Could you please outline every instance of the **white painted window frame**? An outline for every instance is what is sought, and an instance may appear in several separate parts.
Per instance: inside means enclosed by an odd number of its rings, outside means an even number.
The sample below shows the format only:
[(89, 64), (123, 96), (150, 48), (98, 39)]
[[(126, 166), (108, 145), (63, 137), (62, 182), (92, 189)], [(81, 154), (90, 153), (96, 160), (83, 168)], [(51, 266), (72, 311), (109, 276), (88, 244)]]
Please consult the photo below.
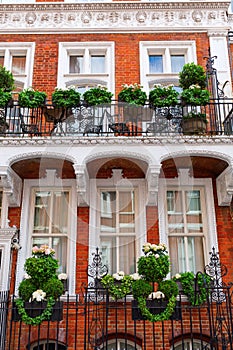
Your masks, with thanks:
[(29, 232), (31, 232), (32, 218), (34, 215), (34, 207), (31, 205), (32, 201), (32, 192), (34, 188), (40, 187), (41, 190), (51, 188), (70, 188), (71, 192), (69, 212), (69, 232), (67, 244), (67, 272), (69, 283), (69, 294), (74, 295), (75, 293), (75, 283), (76, 261), (76, 248), (77, 226), (77, 204), (76, 179), (63, 179), (57, 178), (53, 170), (47, 170), (47, 174), (50, 173), (47, 177), (41, 179), (29, 180), (24, 180), (24, 186), (22, 204), (21, 220), (20, 225), (20, 243), (23, 248), (19, 251), (16, 278), (16, 295), (19, 284), (23, 278), (25, 272), (23, 267), (26, 259), (31, 256), (31, 235), (29, 238)]
[(12, 57), (15, 55), (25, 55), (26, 57), (25, 74), (19, 75), (14, 76), (15, 80), (15, 86), (20, 89), (23, 89), (32, 86), (33, 70), (34, 59), (35, 49), (35, 43), (33, 42), (11, 42), (13, 43), (0, 42), (0, 54), (4, 56), (4, 65), (7, 70), (11, 71), (12, 65)]
[[(114, 93), (115, 89), (115, 46), (114, 42), (60, 42), (59, 45), (58, 70), (57, 85), (61, 88), (65, 88), (74, 85), (82, 86), (89, 85), (97, 85), (99, 84), (107, 87), (110, 91)], [(90, 64), (89, 60), (90, 54), (94, 54), (105, 54), (106, 60), (106, 69), (105, 73), (90, 73)], [(82, 53), (84, 56), (84, 66), (86, 70), (84, 73), (69, 73), (69, 58), (71, 54), (78, 55)]]
[(8, 228), (0, 229), (0, 249), (2, 253), (1, 263), (0, 272), (0, 291), (6, 290), (5, 291), (9, 290), (10, 284), (11, 263), (11, 249), (12, 249), (11, 245), (13, 236), (17, 233), (17, 229), (13, 227), (14, 228)]
[(165, 243), (169, 248), (168, 239), (167, 228), (166, 197), (166, 192), (171, 188), (177, 187), (177, 189), (181, 188), (190, 189), (190, 190), (202, 188), (204, 192), (205, 202), (205, 206), (204, 213), (206, 216), (206, 225), (204, 235), (205, 239), (204, 250), (204, 265), (208, 264), (209, 260), (209, 253), (214, 246), (218, 252), (218, 246), (216, 224), (216, 220), (215, 213), (213, 192), (212, 181), (210, 178), (191, 178), (185, 180), (181, 183), (181, 178), (177, 178), (175, 179), (160, 179), (159, 182), (158, 202), (159, 222), (160, 242)]
[[(180, 54), (185, 55), (185, 63), (192, 62), (197, 63), (196, 52), (196, 42), (191, 40), (189, 41), (142, 41), (139, 43), (140, 65), (140, 78), (141, 84), (144, 88), (147, 93), (152, 89), (154, 84), (171, 84), (178, 85), (179, 80), (178, 73), (171, 73), (171, 55)], [(149, 73), (149, 55), (163, 55), (163, 63), (164, 73)]]
[(137, 210), (138, 214), (135, 219), (136, 235), (136, 253), (135, 260), (137, 261), (142, 254), (142, 248), (143, 244), (147, 241), (146, 232), (146, 201), (145, 203), (146, 195), (146, 191), (145, 180), (137, 179), (123, 179), (116, 184), (112, 178), (108, 179), (90, 179), (90, 203), (92, 203), (90, 210), (90, 221), (89, 228), (90, 226), (89, 237), (89, 261), (91, 264), (93, 257), (92, 253), (96, 252), (95, 251), (96, 247), (100, 247), (100, 229), (99, 225), (100, 219), (100, 202), (99, 189), (109, 190), (108, 191), (116, 189), (128, 189), (130, 190), (135, 189), (137, 192), (138, 203), (137, 204)]

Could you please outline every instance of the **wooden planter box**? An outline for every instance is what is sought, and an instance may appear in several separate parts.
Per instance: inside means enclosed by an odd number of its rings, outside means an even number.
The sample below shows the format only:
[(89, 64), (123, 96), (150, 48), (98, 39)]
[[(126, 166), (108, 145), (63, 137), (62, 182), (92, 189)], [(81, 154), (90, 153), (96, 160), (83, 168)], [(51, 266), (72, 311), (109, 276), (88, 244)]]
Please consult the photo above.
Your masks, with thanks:
[[(156, 315), (162, 312), (166, 309), (168, 303), (169, 302), (161, 299), (155, 299), (153, 300), (147, 300), (146, 302), (147, 306), (152, 314)], [(132, 303), (132, 320), (146, 320), (146, 319), (143, 315), (142, 317), (141, 311), (136, 300), (132, 300), (131, 305)], [(170, 319), (175, 320), (181, 320), (181, 305), (180, 301), (177, 301), (175, 307), (174, 312), (170, 318)]]
[(207, 125), (205, 121), (199, 118), (190, 118), (188, 119), (183, 119), (182, 122), (182, 127), (183, 133), (184, 135), (205, 134), (206, 132)]
[[(42, 302), (38, 302), (35, 301), (31, 302), (25, 302), (25, 309), (28, 315), (33, 318), (42, 314), (47, 305), (47, 301)], [(54, 306), (53, 307), (53, 311), (51, 316), (50, 321), (61, 321), (63, 318), (63, 302), (61, 301), (56, 301)], [(17, 307), (15, 303), (13, 303), (12, 314), (12, 320), (15, 321), (20, 321), (21, 317), (18, 312)]]

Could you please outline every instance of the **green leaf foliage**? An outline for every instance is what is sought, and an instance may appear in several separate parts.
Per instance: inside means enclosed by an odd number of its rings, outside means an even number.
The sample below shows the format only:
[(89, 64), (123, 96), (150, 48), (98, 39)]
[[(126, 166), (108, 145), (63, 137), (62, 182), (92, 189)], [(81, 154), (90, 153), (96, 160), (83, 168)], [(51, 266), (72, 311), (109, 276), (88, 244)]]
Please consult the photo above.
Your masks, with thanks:
[(27, 88), (20, 92), (19, 91), (18, 100), (19, 104), (21, 107), (34, 108), (40, 107), (44, 105), (45, 104), (45, 100), (47, 96), (47, 94), (46, 93), (41, 91), (35, 90), (32, 88)]
[(106, 87), (102, 87), (102, 86), (100, 87), (95, 87), (88, 90), (84, 92), (83, 97), (84, 101), (88, 104), (87, 105), (91, 106), (110, 103), (113, 95), (110, 91), (108, 91)]
[(0, 89), (1, 89), (5, 92), (9, 92), (13, 91), (15, 87), (14, 84), (14, 79), (13, 74), (4, 67), (0, 65)]
[(168, 255), (160, 255), (160, 256), (156, 258), (155, 255), (150, 254), (152, 255), (144, 256), (140, 257), (138, 261), (138, 273), (144, 277), (147, 281), (156, 282), (162, 281), (166, 276), (169, 272), (170, 268), (170, 263)]
[(81, 94), (73, 88), (64, 89), (58, 88), (56, 88), (54, 92), (52, 94), (52, 102), (53, 106), (57, 108), (61, 107), (68, 108), (76, 107), (80, 105), (80, 100)]
[(180, 87), (184, 89), (188, 89), (191, 85), (199, 85), (202, 90), (206, 87), (206, 76), (204, 68), (200, 65), (198, 65), (193, 62), (192, 63), (188, 63), (183, 66), (182, 70), (179, 74), (179, 83)]

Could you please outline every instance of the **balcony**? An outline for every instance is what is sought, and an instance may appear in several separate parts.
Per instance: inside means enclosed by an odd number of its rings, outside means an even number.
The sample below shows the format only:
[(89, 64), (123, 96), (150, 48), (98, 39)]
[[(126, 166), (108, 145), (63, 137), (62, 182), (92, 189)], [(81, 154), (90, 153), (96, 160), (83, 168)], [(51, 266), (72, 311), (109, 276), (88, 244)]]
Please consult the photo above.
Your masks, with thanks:
[[(195, 134), (203, 136), (226, 135), (233, 135), (233, 99), (220, 98), (211, 100), (206, 106), (183, 106), (179, 104), (175, 106), (151, 109), (148, 104), (144, 106), (136, 106), (114, 101), (110, 104), (106, 105), (88, 107), (83, 104), (77, 107), (69, 109), (65, 109), (59, 108), (55, 109), (49, 103), (42, 107), (36, 108), (21, 108), (16, 100), (12, 106), (0, 110), (0, 137), (31, 137), (54, 136), (85, 137), (101, 136), (106, 137), (117, 137), (121, 136), (128, 137), (143, 137), (183, 135), (191, 135)], [(184, 124), (184, 118), (187, 114), (192, 115), (197, 114), (206, 116), (207, 124), (201, 120), (189, 120), (189, 130), (187, 130)]]

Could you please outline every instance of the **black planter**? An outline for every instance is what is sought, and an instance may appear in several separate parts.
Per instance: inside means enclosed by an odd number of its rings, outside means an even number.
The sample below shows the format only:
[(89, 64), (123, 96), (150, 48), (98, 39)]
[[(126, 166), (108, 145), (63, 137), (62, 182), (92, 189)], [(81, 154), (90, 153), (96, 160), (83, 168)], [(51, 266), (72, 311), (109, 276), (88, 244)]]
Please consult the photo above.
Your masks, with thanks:
[[(28, 315), (28, 316), (33, 318), (38, 316), (42, 314), (47, 305), (47, 301), (42, 302), (38, 302), (35, 301), (31, 302), (25, 302), (25, 309)], [(63, 318), (63, 302), (61, 301), (56, 301), (54, 306), (53, 307), (53, 311), (51, 316), (50, 321), (61, 321)], [(15, 303), (13, 303), (12, 316), (12, 320), (15, 321), (19, 321), (21, 320), (21, 316), (19, 315), (17, 307)]]
[[(168, 302), (167, 300), (159, 299), (155, 299), (153, 300), (148, 300), (147, 299), (146, 304), (150, 311), (153, 315), (156, 315), (161, 313), (166, 309)], [(136, 300), (132, 300), (132, 320), (146, 320), (146, 319), (142, 314), (140, 308), (138, 307), (138, 303)], [(176, 305), (173, 313), (171, 317), (169, 318), (172, 320), (180, 320), (181, 318), (181, 305), (180, 301), (176, 301)]]

